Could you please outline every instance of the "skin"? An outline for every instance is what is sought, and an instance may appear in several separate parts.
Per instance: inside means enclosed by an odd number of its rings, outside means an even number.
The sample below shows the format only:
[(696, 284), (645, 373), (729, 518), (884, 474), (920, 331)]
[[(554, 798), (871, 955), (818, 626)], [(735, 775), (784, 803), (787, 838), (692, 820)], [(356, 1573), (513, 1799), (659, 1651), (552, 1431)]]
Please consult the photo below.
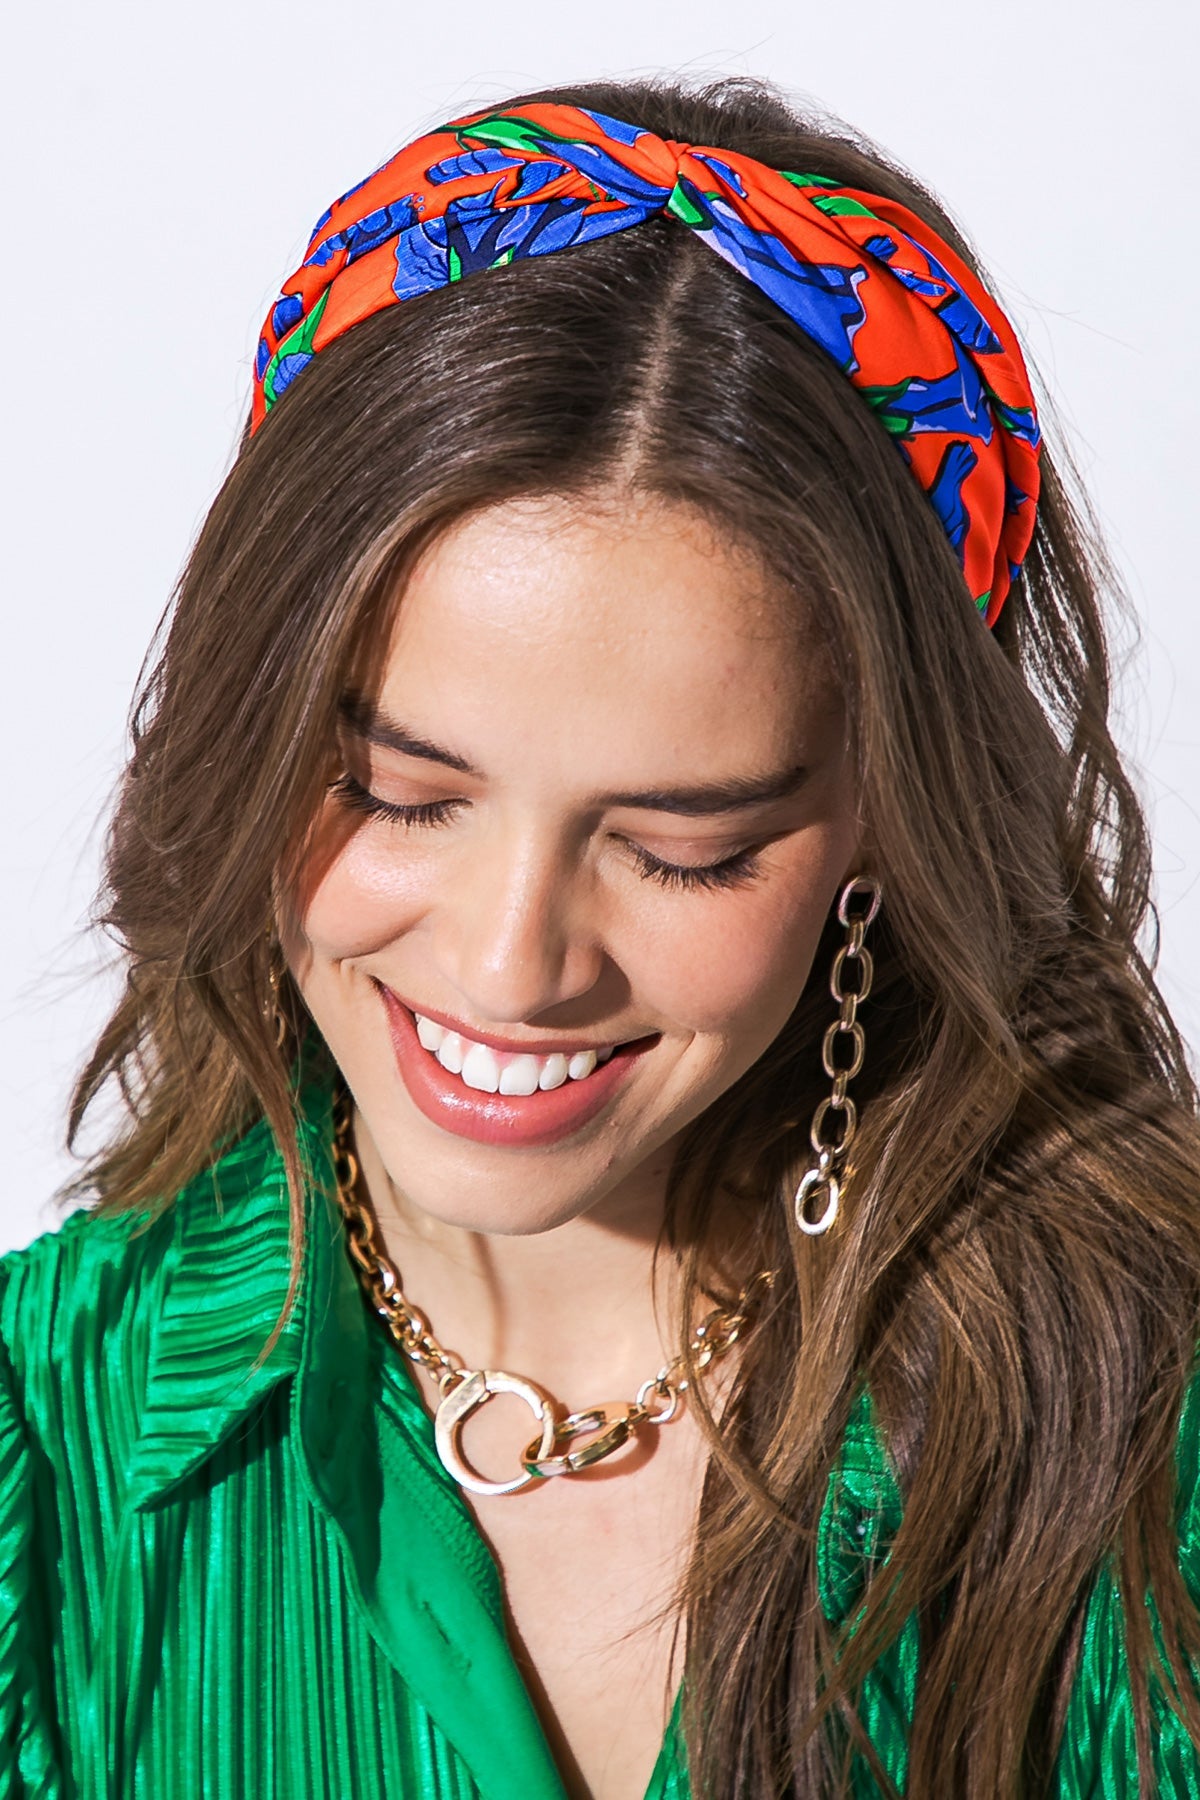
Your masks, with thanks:
[[(356, 1099), (355, 1136), (368, 1193), (409, 1298), (469, 1367), (511, 1368), (571, 1406), (628, 1396), (673, 1352), (677, 1331), (672, 1258), (653, 1259), (670, 1159), (682, 1130), (757, 1061), (783, 1027), (804, 987), (821, 930), (844, 881), (865, 869), (843, 705), (804, 610), (753, 557), (688, 508), (628, 493), (505, 502), (463, 520), (429, 547), (410, 577), (362, 703), (470, 763), (476, 775), (371, 743), (347, 724), (339, 747), (345, 771), (374, 797), (398, 805), (460, 800), (443, 823), (409, 824), (366, 815), (331, 790), (313, 832), (284, 943), (296, 980)], [(589, 1475), (471, 1504), (502, 1570), (515, 1648), (572, 1795), (640, 1800), (655, 1759), (677, 1670), (668, 1601), (685, 1564), (705, 1462), (700, 1433), (684, 1408), (683, 1417)], [(506, 1038), (604, 1044), (658, 1034), (607, 1108), (564, 1141), (536, 1147), (484, 1145), (453, 1135), (417, 1110), (397, 1070), (378, 981), (406, 999)], [(808, 771), (792, 797), (738, 811), (694, 816), (606, 803), (610, 793), (681, 788), (799, 768)], [(472, 1461), (490, 1475), (510, 1474), (530, 1421), (519, 1402), (500, 1399), (475, 1416), (463, 1437)], [(756, 865), (730, 887), (664, 884), (639, 865), (638, 850), (675, 865), (704, 866), (752, 849)]]

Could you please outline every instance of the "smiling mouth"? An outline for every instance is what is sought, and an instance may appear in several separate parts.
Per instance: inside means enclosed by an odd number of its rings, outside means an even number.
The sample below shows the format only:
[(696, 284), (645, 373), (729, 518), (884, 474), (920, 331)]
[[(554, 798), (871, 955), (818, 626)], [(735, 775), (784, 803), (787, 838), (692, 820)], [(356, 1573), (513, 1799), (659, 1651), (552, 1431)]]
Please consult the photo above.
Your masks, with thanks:
[(619, 1043), (554, 1047), (543, 1038), (537, 1052), (501, 1042), (483, 1043), (440, 1019), (421, 1013), (376, 979), (375, 985), (384, 1006), (399, 1072), (411, 1099), (428, 1119), (452, 1133), (493, 1145), (549, 1145), (574, 1134), (613, 1103), (640, 1057), (660, 1041), (661, 1032)]
[(524, 1052), (502, 1051), (447, 1027), (413, 1009), (419, 1043), (448, 1073), (460, 1077), (466, 1086), (480, 1092), (529, 1097), (539, 1091), (552, 1091), (568, 1082), (584, 1081), (613, 1056), (619, 1046), (615, 1044), (540, 1055)]
[(460, 1079), (465, 1086), (481, 1094), (526, 1097), (553, 1091), (569, 1083), (585, 1082), (598, 1070), (615, 1056), (648, 1048), (661, 1036), (659, 1032), (607, 1043), (554, 1046), (543, 1043), (534, 1049), (493, 1037), (477, 1036), (451, 1022), (447, 1015), (436, 1017), (421, 1010), (375, 979), (382, 998), (408, 1012), (421, 1048), (447, 1073)]

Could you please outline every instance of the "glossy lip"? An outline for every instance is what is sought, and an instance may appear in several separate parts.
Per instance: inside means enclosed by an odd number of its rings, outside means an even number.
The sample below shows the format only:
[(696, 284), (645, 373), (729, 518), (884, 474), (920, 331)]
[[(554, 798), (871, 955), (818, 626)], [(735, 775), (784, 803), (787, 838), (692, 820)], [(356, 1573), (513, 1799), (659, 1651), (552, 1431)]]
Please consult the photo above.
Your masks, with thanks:
[(491, 1145), (519, 1147), (552, 1144), (572, 1135), (600, 1113), (618, 1092), (636, 1061), (659, 1041), (658, 1033), (618, 1047), (611, 1058), (582, 1081), (568, 1080), (558, 1088), (521, 1097), (473, 1091), (446, 1070), (419, 1044), (413, 1011), (383, 984), (377, 982), (401, 1078), (415, 1105), (428, 1120), (457, 1136)]

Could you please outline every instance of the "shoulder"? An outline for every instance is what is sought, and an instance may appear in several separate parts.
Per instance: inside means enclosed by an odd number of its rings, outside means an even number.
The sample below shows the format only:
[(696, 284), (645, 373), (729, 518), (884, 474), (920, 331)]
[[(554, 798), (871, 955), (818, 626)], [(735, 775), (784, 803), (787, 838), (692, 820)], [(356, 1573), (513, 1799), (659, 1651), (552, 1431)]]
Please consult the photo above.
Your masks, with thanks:
[(31, 1370), (44, 1372), (63, 1361), (87, 1362), (103, 1341), (136, 1332), (139, 1319), (155, 1309), (176, 1228), (175, 1204), (155, 1215), (81, 1210), (25, 1248), (0, 1258), (0, 1347), (19, 1386), (24, 1387)]
[(1193, 1378), (1185, 1394), (1176, 1446), (1179, 1545), (1181, 1569), (1190, 1594), (1200, 1606), (1200, 1371)]
[[(137, 1409), (145, 1385), (139, 1370), (138, 1340), (148, 1339), (147, 1315), (156, 1311), (155, 1292), (174, 1229), (171, 1218), (81, 1212), (21, 1250), (0, 1258), (0, 1611), (0, 1770), (0, 1794), (59, 1792), (48, 1659), (53, 1635), (45, 1595), (61, 1588), (65, 1520), (83, 1517), (89, 1530), (64, 1551), (70, 1567), (77, 1566), (77, 1542), (94, 1546), (104, 1536), (106, 1491), (94, 1471), (110, 1466), (121, 1420)], [(92, 1589), (83, 1581), (79, 1593), (61, 1602), (77, 1621)]]
[(262, 1229), (261, 1211), (276, 1209), (278, 1161), (270, 1132), (261, 1121), (178, 1193), (151, 1211), (81, 1210), (25, 1248), (0, 1258), (0, 1363), (6, 1383), (32, 1429), (54, 1432), (56, 1415), (69, 1416), (77, 1427), (135, 1411), (155, 1354), (164, 1315), (183, 1308), (199, 1323), (216, 1277)]
[[(1139, 1792), (1126, 1597), (1122, 1592), (1114, 1557), (1098, 1571), (1088, 1599), (1080, 1641), (1080, 1655), (1066, 1717), (1053, 1792), (1056, 1800), (1068, 1800), (1103, 1793), (1105, 1800), (1133, 1800)], [(1175, 1440), (1176, 1504), (1176, 1556), (1188, 1598), (1200, 1612), (1200, 1372), (1196, 1372), (1185, 1392)], [(1163, 1798), (1200, 1794), (1200, 1751), (1160, 1683), (1152, 1678), (1150, 1692), (1152, 1715), (1151, 1740), (1156, 1790)], [(1154, 1594), (1144, 1597), (1155, 1637), (1162, 1637)]]

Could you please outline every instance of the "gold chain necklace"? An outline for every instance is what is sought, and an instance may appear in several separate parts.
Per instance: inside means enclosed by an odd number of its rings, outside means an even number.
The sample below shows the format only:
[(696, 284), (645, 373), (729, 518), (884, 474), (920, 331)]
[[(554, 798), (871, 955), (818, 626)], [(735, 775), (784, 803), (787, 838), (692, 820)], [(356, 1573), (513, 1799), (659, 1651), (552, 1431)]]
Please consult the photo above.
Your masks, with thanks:
[[(676, 1416), (689, 1387), (683, 1354), (641, 1384), (634, 1402), (607, 1402), (562, 1416), (562, 1409), (534, 1382), (502, 1370), (470, 1369), (436, 1340), (422, 1314), (405, 1299), (398, 1271), (382, 1247), (374, 1214), (358, 1196), (359, 1168), (350, 1144), (353, 1104), (348, 1091), (342, 1089), (334, 1103), (334, 1164), (338, 1198), (346, 1226), (348, 1250), (366, 1296), (405, 1355), (437, 1376), (440, 1398), (435, 1415), (435, 1442), (442, 1464), (461, 1486), (480, 1496), (512, 1494), (543, 1478), (578, 1473), (616, 1452), (641, 1428), (663, 1426)], [(496, 1394), (513, 1394), (528, 1405), (540, 1429), (522, 1453), (520, 1474), (503, 1483), (485, 1479), (463, 1458), (458, 1435), (467, 1418)], [(732, 1308), (715, 1308), (696, 1329), (688, 1347), (699, 1372), (727, 1353), (750, 1324), (750, 1298), (774, 1283), (774, 1274), (763, 1270), (747, 1285)]]

